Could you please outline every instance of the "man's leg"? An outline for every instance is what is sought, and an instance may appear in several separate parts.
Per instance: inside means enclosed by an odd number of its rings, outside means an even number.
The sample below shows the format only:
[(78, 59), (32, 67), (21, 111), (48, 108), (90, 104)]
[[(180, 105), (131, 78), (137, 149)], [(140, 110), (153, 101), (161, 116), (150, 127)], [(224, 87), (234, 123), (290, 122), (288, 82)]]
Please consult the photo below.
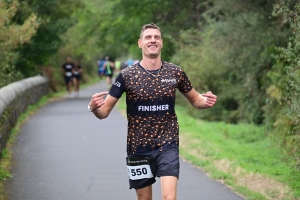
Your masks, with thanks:
[(177, 177), (171, 176), (161, 176), (160, 179), (161, 184), (162, 198), (164, 200), (176, 200), (177, 188), (177, 184), (178, 180)]
[(72, 82), (74, 86), (74, 91), (77, 91), (77, 79), (74, 77), (72, 80)]
[(67, 85), (67, 89), (69, 94), (71, 94), (72, 90), (72, 80), (69, 80), (68, 84)]
[(148, 186), (140, 189), (136, 189), (136, 192), (138, 200), (152, 200), (152, 185), (150, 185)]

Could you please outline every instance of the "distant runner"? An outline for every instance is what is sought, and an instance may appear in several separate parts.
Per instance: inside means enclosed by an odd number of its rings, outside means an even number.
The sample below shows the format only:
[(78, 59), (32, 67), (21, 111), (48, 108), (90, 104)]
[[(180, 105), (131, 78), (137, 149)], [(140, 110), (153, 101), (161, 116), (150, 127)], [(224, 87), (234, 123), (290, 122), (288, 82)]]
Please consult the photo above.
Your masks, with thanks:
[(98, 69), (98, 73), (100, 80), (100, 82), (105, 75), (104, 72), (105, 72), (104, 69), (104, 65), (106, 61), (105, 59), (102, 59), (97, 61)]
[(73, 75), (72, 70), (73, 72), (74, 65), (70, 57), (67, 57), (66, 61), (67, 62), (63, 64), (61, 68), (61, 73), (63, 74), (66, 87), (66, 89), (70, 95), (71, 93), (72, 81)]
[(112, 83), (112, 79), (114, 71), (114, 63), (111, 61), (110, 61), (108, 56), (106, 56), (105, 59), (106, 61), (103, 66), (105, 75), (106, 77), (107, 84), (108, 84), (110, 88), (110, 86)]

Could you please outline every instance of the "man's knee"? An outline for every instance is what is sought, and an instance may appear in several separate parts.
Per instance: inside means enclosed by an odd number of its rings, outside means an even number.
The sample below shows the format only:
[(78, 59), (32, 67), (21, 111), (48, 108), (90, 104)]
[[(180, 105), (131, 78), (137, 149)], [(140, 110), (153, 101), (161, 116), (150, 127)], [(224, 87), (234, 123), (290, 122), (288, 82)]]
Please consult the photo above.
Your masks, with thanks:
[(140, 200), (152, 200), (152, 195), (141, 194), (137, 194), (137, 199)]
[(176, 200), (176, 194), (164, 194), (162, 197), (163, 200)]
[(177, 196), (176, 198), (177, 188), (177, 184), (178, 178), (174, 176), (162, 176), (164, 177), (160, 177), (161, 181), (162, 191), (162, 199), (165, 200), (176, 200)]

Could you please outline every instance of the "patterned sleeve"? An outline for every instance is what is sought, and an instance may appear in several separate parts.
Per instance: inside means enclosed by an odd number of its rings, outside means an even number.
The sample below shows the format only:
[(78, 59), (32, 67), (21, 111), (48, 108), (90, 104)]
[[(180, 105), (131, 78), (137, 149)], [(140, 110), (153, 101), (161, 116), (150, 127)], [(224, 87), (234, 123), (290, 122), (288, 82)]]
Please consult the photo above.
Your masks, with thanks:
[(178, 87), (178, 90), (183, 93), (186, 93), (192, 90), (193, 87), (185, 72), (181, 69), (180, 70), (180, 79)]
[(110, 89), (109, 94), (110, 95), (116, 98), (120, 98), (125, 91), (125, 88), (123, 78), (121, 73), (119, 73), (116, 78)]

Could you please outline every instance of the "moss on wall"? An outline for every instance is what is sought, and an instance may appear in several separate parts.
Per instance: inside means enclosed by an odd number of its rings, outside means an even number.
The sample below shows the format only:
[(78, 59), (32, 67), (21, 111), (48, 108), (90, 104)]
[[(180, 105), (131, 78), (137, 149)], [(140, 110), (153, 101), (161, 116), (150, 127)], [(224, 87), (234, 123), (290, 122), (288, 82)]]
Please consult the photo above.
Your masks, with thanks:
[(42, 76), (36, 76), (19, 81), (8, 85), (4, 87), (0, 88), (0, 152), (1, 154), (3, 149), (6, 145), (6, 143), (9, 138), (12, 128), (16, 125), (18, 118), (22, 112), (24, 112), (28, 106), (37, 102), (40, 98), (48, 93), (49, 89), (48, 79)]

